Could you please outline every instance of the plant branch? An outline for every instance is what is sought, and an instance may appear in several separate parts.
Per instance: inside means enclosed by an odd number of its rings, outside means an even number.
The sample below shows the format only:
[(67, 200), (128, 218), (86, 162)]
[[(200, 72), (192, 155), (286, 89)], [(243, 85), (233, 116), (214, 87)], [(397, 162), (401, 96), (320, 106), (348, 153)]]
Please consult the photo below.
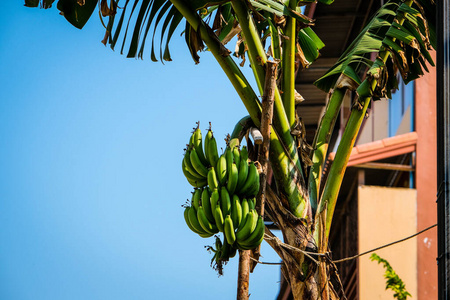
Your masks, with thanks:
[[(283, 104), (289, 122), (290, 128), (294, 128), (296, 120), (295, 115), (295, 60), (296, 38), (296, 20), (291, 17), (286, 17), (286, 26), (284, 43), (283, 48), (282, 70), (283, 78), (282, 76)], [(294, 10), (296, 9), (297, 1), (290, 0), (289, 3), (289, 7)]]
[(329, 143), (342, 102), (346, 92), (346, 88), (336, 88), (331, 92), (331, 96), (326, 106), (325, 114), (322, 116), (314, 142), (313, 147), (314, 150), (312, 160), (313, 165), (311, 166), (310, 173), (308, 178), (309, 182), (309, 198), (314, 215), (317, 208), (319, 191), (324, 162), (327, 154)]
[[(261, 132), (263, 136), (263, 144), (259, 147), (258, 160), (261, 165), (262, 171), (260, 175), (260, 190), (257, 196), (256, 209), (259, 215), (261, 215), (264, 219), (265, 191), (266, 191), (267, 175), (269, 168), (269, 160), (270, 138), (271, 126), (273, 115), (273, 111), (274, 93), (276, 85), (277, 63), (269, 61), (266, 64), (266, 71), (264, 91), (262, 99), (262, 109)], [(257, 248), (252, 251), (252, 257), (257, 261), (260, 256), (260, 250), (261, 244)], [(252, 273), (256, 265), (256, 263), (252, 262), (250, 269)]]
[(249, 285), (250, 263), (250, 250), (239, 250), (239, 263), (238, 272), (237, 295), (237, 300), (248, 300), (249, 298)]

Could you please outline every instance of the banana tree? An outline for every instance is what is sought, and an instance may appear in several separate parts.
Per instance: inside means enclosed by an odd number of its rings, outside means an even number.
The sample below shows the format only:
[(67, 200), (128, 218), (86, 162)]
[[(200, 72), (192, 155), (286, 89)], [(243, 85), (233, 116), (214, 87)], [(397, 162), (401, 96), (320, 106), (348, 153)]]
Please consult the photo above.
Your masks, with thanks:
[[(433, 65), (429, 50), (435, 47), (435, 4), (433, 0), (389, 0), (381, 7), (331, 69), (314, 84), (330, 95), (325, 112), (322, 116), (310, 151), (306, 152), (299, 145), (301, 138), (298, 134), (299, 122), (295, 107), (296, 99), (300, 91), (295, 91), (295, 79), (298, 69), (307, 67), (319, 57), (319, 51), (324, 45), (313, 29), (314, 21), (302, 14), (302, 9), (316, 0), (219, 0), (215, 1), (199, 0), (114, 0), (58, 0), (57, 7), (72, 25), (82, 28), (98, 5), (105, 22), (106, 33), (103, 41), (114, 49), (120, 45), (120, 51), (130, 57), (144, 58), (144, 49), (150, 48), (150, 59), (171, 61), (170, 42), (176, 28), (183, 26), (186, 43), (195, 63), (200, 61), (199, 51), (208, 50), (220, 65), (248, 112), (248, 116), (238, 123), (233, 135), (238, 136), (246, 123), (257, 128), (261, 127), (262, 107), (259, 97), (264, 93), (267, 63), (271, 60), (277, 61), (279, 71), (273, 94), (273, 120), (269, 137), (270, 143), (269, 158), (275, 184), (266, 187), (266, 216), (282, 231), (284, 242), (279, 241), (267, 228), (265, 239), (282, 259), (282, 273), (290, 285), (294, 299), (337, 299), (338, 295), (331, 282), (332, 266), (329, 262), (328, 240), (338, 195), (351, 151), (371, 101), (390, 97), (390, 92), (398, 86), (398, 71), (405, 83), (414, 80), (427, 71), (427, 63)], [(322, 177), (324, 165), (332, 132), (346, 92), (355, 91), (356, 96), (334, 159), (326, 178)], [(249, 59), (257, 87), (253, 89), (239, 66), (237, 59)], [(25, 0), (25, 6), (49, 8), (55, 0)], [(234, 54), (227, 47), (229, 40), (238, 40)], [(324, 4), (332, 5), (333, 0), (318, 0)]]

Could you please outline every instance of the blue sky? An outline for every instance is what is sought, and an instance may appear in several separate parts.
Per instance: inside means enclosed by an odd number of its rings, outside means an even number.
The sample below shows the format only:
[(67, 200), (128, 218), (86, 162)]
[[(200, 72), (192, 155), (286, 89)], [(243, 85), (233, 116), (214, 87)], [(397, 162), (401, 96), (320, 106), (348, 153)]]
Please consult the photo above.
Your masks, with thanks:
[[(211, 255), (206, 252), (204, 245), (213, 244), (213, 239), (202, 239), (190, 231), (184, 223), (182, 205), (189, 198), (192, 189), (182, 175), (181, 164), (184, 147), (197, 120), (204, 132), (211, 120), (219, 146), (224, 147), (223, 139), (246, 112), (237, 95), (209, 53), (201, 53), (201, 63), (195, 66), (181, 36), (174, 36), (172, 46), (173, 62), (163, 64), (126, 58), (100, 44), (104, 31), (96, 14), (81, 31), (71, 26), (55, 9), (45, 10), (25, 8), (20, 0), (4, 2), (0, 15), (0, 185), (0, 299), (14, 300), (67, 299), (235, 299), (237, 280), (237, 256), (225, 267), (225, 276), (219, 277), (210, 266)], [(276, 299), (281, 274), (278, 266), (259, 265), (251, 276), (250, 289), (252, 299)], [(264, 243), (262, 251), (264, 261), (277, 262), (280, 258)], [(248, 66), (243, 69), (249, 75)]]

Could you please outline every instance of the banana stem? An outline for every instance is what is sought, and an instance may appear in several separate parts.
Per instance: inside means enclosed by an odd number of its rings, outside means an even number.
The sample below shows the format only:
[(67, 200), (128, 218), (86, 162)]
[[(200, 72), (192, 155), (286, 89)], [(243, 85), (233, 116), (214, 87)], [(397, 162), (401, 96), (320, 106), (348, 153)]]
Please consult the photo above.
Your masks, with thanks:
[(342, 102), (346, 92), (346, 89), (336, 88), (333, 92), (327, 104), (325, 112), (321, 119), (313, 146), (314, 152), (313, 151), (312, 161), (313, 165), (311, 167), (308, 179), (309, 189), (309, 198), (312, 210), (314, 215), (317, 209), (319, 189), (320, 187), (321, 177), (324, 163), (328, 149), (329, 143)]
[[(274, 94), (274, 109), (273, 126), (276, 132), (271, 132), (271, 144), (270, 159), (272, 163), (274, 174), (279, 185), (287, 196), (289, 201), (290, 209), (297, 217), (305, 217), (305, 214), (307, 206), (305, 193), (300, 186), (304, 181), (304, 176), (298, 155), (294, 139), (291, 134), (289, 121), (286, 115), (279, 90), (275, 87)], [(232, 6), (241, 25), (242, 31), (248, 50), (248, 55), (261, 93), (263, 93), (264, 80), (265, 76), (264, 66), (267, 62), (267, 58), (254, 22), (244, 1), (238, 0), (231, 0)]]
[(326, 244), (336, 203), (337, 198), (342, 181), (350, 155), (358, 133), (366, 112), (371, 99), (370, 97), (359, 99), (363, 107), (361, 110), (353, 109), (351, 113), (347, 124), (340, 142), (327, 179), (319, 205), (316, 216), (316, 227), (315, 234), (320, 232), (318, 219), (323, 211), (326, 210), (326, 217), (325, 228), (321, 229), (326, 231), (324, 235), (323, 234), (322, 242)]
[[(295, 125), (296, 120), (295, 115), (296, 114), (295, 109), (295, 57), (296, 35), (296, 20), (291, 17), (287, 17), (286, 30), (286, 36), (289, 37), (284, 40), (282, 66), (282, 70), (283, 76), (282, 81), (283, 99), (283, 103), (286, 113), (290, 127), (292, 129)], [(296, 9), (296, 1), (290, 1), (289, 5), (291, 9)]]
[(238, 121), (235, 126), (232, 133), (231, 132), (230, 138), (231, 140), (235, 138), (237, 138), (241, 143), (241, 141), (245, 135), (247, 130), (251, 127), (254, 126), (253, 122), (250, 116), (245, 116)]

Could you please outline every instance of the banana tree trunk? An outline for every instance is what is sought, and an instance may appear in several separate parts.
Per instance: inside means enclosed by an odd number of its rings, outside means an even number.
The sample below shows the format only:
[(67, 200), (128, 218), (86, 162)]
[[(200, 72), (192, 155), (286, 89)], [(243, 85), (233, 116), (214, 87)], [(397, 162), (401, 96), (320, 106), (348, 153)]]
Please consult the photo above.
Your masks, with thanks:
[(303, 219), (295, 217), (290, 211), (286, 209), (278, 195), (268, 186), (266, 190), (266, 210), (273, 222), (275, 222), (283, 234), (284, 243), (274, 235), (266, 227), (266, 241), (277, 253), (282, 258), (283, 264), (281, 268), (282, 273), (290, 286), (294, 300), (330, 300), (339, 299), (327, 275), (331, 270), (326, 256), (318, 254), (318, 248), (311, 234), (311, 229), (309, 224)]

